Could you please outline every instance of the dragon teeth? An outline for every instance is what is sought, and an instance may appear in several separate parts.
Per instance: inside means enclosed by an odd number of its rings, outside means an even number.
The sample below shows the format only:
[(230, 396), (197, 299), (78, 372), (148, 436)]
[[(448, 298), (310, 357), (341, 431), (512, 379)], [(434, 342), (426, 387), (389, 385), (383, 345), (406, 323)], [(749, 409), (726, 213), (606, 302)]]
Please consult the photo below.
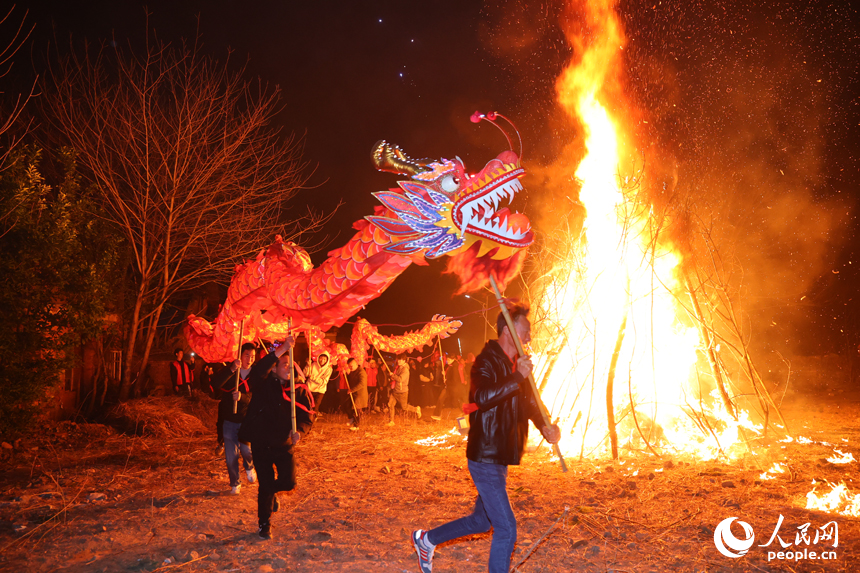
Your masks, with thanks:
[(460, 238), (462, 238), (465, 231), (470, 224), (472, 224), (473, 212), (472, 208), (467, 208), (463, 210), (463, 219), (462, 226), (460, 232)]

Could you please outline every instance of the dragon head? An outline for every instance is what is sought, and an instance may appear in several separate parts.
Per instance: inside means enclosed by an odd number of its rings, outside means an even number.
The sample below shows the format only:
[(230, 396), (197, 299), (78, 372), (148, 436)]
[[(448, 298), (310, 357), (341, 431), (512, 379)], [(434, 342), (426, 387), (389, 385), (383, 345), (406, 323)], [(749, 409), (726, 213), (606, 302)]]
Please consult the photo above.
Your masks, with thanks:
[(424, 256), (432, 259), (446, 255), (455, 256), (472, 250), (477, 258), (486, 257), (496, 260), (509, 259), (532, 243), (533, 235), (528, 218), (499, 205), (504, 201), (510, 202), (523, 187), (519, 180), (525, 173), (515, 152), (506, 150), (492, 160), (478, 173), (469, 175), (460, 159), (416, 160), (409, 157), (397, 146), (381, 140), (373, 148), (372, 159), (378, 170), (411, 176), (411, 180), (398, 182), (400, 188), (374, 194), (388, 210), (382, 214), (366, 217), (370, 222), (385, 231), (393, 240), (386, 250), (403, 255), (425, 250)]

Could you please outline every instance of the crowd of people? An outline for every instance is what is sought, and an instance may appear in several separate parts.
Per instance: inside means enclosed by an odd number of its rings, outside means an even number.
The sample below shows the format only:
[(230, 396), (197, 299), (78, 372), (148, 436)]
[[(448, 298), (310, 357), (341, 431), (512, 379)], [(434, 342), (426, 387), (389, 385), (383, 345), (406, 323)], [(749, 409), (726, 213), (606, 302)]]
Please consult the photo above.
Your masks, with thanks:
[[(292, 359), (295, 340), (291, 336), (274, 348), (261, 348), (250, 342), (242, 345), (238, 359), (217, 369), (206, 364), (200, 386), (219, 400), (217, 430), (219, 447), (223, 447), (231, 493), (240, 494), (240, 460), (249, 483), (258, 482), (258, 533), (263, 540), (272, 538), (271, 516), (279, 507), (277, 493), (296, 488), (294, 449), (319, 416), (340, 410), (348, 416), (350, 430), (357, 431), (369, 415), (382, 414), (390, 427), (396, 425), (397, 412), (420, 419), (440, 419), (450, 406), (469, 413), (467, 465), (478, 493), (471, 514), (429, 530), (415, 530), (410, 537), (423, 573), (431, 572), (435, 545), (461, 537), (494, 529), (488, 565), (491, 572), (507, 571), (516, 540), (516, 522), (506, 490), (507, 467), (520, 464), (528, 434), (529, 419), (550, 443), (557, 443), (561, 436), (557, 425), (547, 425), (528, 381), (533, 368), (530, 356), (519, 356), (515, 338), (527, 343), (531, 337), (527, 307), (515, 306), (510, 310), (514, 333), (500, 314), (497, 321), (498, 339), (488, 341), (479, 355), (447, 356), (436, 350), (425, 356), (384, 358), (380, 352), (360, 362), (351, 356), (345, 363), (334, 365), (327, 351), (311, 357), (303, 366)], [(170, 370), (175, 394), (191, 396), (194, 374), (179, 348)]]
[[(194, 354), (177, 347), (170, 369), (173, 394), (190, 397), (199, 390), (218, 400), (218, 413), (216, 426), (217, 450), (224, 453), (231, 494), (240, 494), (242, 487), (240, 476), (243, 469), (248, 483), (259, 483), (260, 533), (264, 538), (271, 535), (270, 514), (278, 509), (277, 492), (292, 489), (290, 478), (282, 482), (274, 479), (271, 466), (282, 463), (278, 476), (294, 471), (288, 446), (321, 415), (339, 412), (346, 414), (350, 431), (357, 431), (370, 415), (380, 415), (387, 426), (396, 426), (397, 414), (425, 420), (441, 420), (444, 408), (455, 408), (458, 416), (462, 405), (469, 400), (469, 372), (475, 358), (472, 353), (465, 357), (443, 355), (436, 350), (424, 356), (396, 356), (370, 355), (361, 365), (354, 357), (341, 364), (333, 364), (329, 353), (324, 351), (301, 363), (293, 362), (292, 378), (300, 395), (296, 400), (296, 406), (303, 419), (296, 436), (282, 432), (274, 444), (261, 432), (256, 436), (257, 446), (253, 445), (255, 418), (262, 415), (253, 398), (264, 388), (271, 395), (267, 401), (257, 400), (258, 404), (293, 409), (289, 392), (272, 390), (275, 380), (287, 389), (290, 382), (290, 366), (284, 350), (295, 343), (290, 339), (276, 348), (267, 348), (251, 343), (243, 343), (238, 361), (224, 364), (204, 364), (198, 381), (195, 374)], [(267, 427), (279, 418), (275, 410), (261, 426)], [(292, 411), (284, 418), (292, 420)], [(261, 457), (266, 468), (261, 469)]]

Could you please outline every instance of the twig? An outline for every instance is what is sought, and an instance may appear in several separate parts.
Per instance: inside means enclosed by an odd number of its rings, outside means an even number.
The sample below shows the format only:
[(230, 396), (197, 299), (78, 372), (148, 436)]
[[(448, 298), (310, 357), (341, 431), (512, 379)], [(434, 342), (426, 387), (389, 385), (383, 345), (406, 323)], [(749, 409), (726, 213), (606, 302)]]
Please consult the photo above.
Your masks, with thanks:
[(151, 572), (154, 573), (157, 571), (184, 567), (184, 566), (197, 561), (207, 558), (211, 554), (205, 554), (207, 555), (200, 556), (187, 562), (179, 564), (174, 564), (164, 565), (159, 567)]
[(537, 547), (539, 545), (544, 541), (555, 528), (560, 521), (566, 517), (569, 511), (569, 507), (565, 506), (563, 513), (559, 517), (546, 531), (542, 537), (533, 543), (516, 564), (512, 567), (510, 571), (513, 572), (528, 559)]
[[(29, 531), (17, 539), (13, 540), (1, 549), (0, 550), (0, 554), (4, 553), (12, 546), (32, 535), (43, 526), (53, 521), (60, 515), (66, 512), (69, 506), (74, 503), (84, 488), (88, 481), (88, 477), (82, 483), (81, 487), (72, 499), (65, 503), (63, 507), (52, 516)], [(56, 527), (59, 523), (59, 522), (53, 526)]]
[(701, 513), (701, 507), (693, 513), (677, 520), (666, 526), (663, 532), (656, 536), (655, 539), (659, 538), (669, 532), (673, 527), (681, 522), (692, 518)]

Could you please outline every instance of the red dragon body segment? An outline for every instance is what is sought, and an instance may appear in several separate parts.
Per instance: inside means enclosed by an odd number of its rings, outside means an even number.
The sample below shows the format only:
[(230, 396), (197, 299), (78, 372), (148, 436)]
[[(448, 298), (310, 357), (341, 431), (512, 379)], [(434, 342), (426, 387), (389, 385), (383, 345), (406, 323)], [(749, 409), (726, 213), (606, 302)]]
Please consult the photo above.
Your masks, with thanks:
[(498, 208), (501, 201), (510, 200), (522, 189), (519, 179), (525, 174), (514, 151), (504, 151), (476, 174), (469, 176), (461, 160), (417, 161), (406, 156), (398, 147), (379, 141), (371, 156), (378, 169), (410, 176), (410, 181), (401, 181), (398, 188), (375, 194), (382, 204), (372, 215), (353, 224), (357, 232), (343, 247), (333, 250), (321, 265), (314, 269), (305, 250), (279, 238), (255, 259), (237, 267), (226, 300), (213, 324), (190, 314), (184, 332), (192, 349), (208, 362), (233, 360), (238, 346), (241, 320), (246, 319), (242, 342), (262, 338), (273, 340), (277, 333), (283, 335), (288, 318), (296, 331), (321, 332), (342, 324), (380, 294), (412, 263), (424, 264), (425, 258), (451, 257), (448, 270), (461, 276), (462, 291), (478, 289), (491, 271), (502, 286), (519, 271), (527, 247), (534, 239), (526, 216)]
[(323, 331), (319, 329), (310, 329), (305, 332), (311, 354), (315, 356), (326, 350), (334, 362), (344, 367), (349, 357), (356, 358), (360, 365), (371, 355), (371, 345), (381, 352), (396, 354), (413, 351), (428, 345), (433, 345), (438, 337), (444, 339), (455, 333), (462, 325), (461, 321), (449, 318), (443, 315), (437, 315), (420, 330), (406, 333), (402, 335), (386, 336), (379, 334), (377, 328), (364, 319), (359, 318), (354, 325), (351, 340), (351, 348), (347, 349), (345, 345), (332, 342), (326, 339)]

